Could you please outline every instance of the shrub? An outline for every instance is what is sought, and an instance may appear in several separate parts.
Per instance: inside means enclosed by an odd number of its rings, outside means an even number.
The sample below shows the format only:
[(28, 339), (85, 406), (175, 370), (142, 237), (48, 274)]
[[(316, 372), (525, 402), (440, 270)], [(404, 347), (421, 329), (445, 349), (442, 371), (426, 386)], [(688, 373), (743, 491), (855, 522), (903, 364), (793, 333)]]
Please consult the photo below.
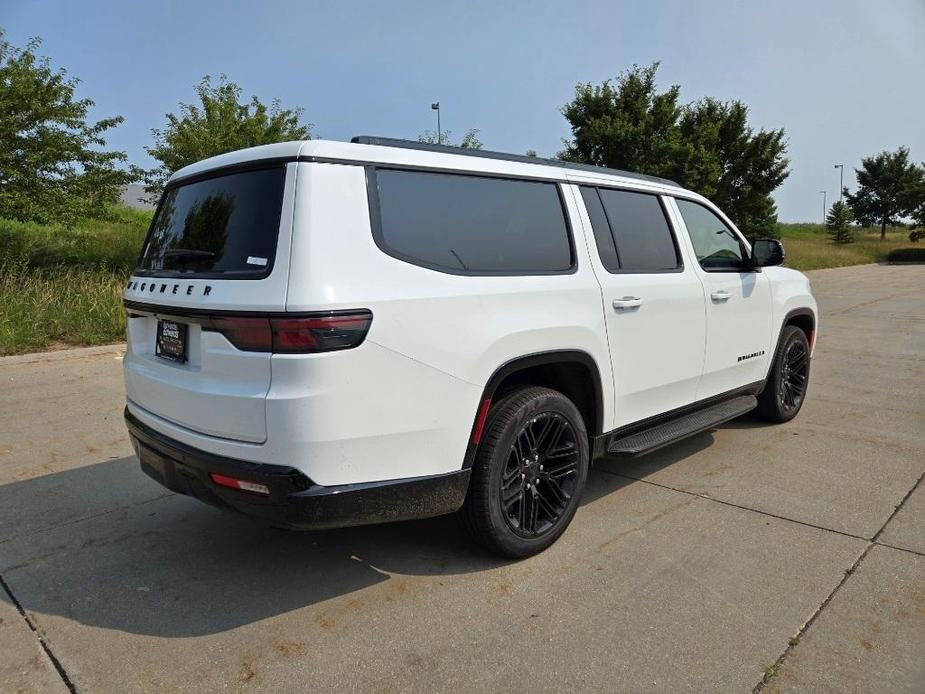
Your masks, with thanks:
[(887, 255), (886, 262), (893, 263), (907, 262), (918, 263), (925, 263), (925, 248), (901, 248), (890, 251)]

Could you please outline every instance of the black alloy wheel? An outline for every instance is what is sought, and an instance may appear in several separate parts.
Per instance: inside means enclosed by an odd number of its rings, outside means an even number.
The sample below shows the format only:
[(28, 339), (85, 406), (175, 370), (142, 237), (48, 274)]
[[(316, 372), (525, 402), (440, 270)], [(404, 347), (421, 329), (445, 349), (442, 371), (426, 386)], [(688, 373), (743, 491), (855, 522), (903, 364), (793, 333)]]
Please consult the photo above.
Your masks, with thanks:
[(568, 507), (574, 493), (579, 463), (579, 452), (574, 428), (563, 416), (555, 412), (542, 412), (525, 423), (511, 445), (500, 488), (501, 502), (509, 526), (516, 533), (524, 537), (536, 537), (543, 534), (556, 524)]
[(590, 440), (582, 414), (573, 402), (559, 391), (537, 386), (523, 386), (500, 397), (490, 409), (476, 455), (465, 504), (458, 514), (463, 526), (474, 540), (490, 550), (505, 557), (520, 558), (536, 554), (553, 544), (569, 525), (577, 510), (590, 465)]
[(779, 392), (779, 397), (783, 408), (787, 410), (799, 409), (801, 405), (807, 389), (809, 372), (809, 357), (808, 346), (802, 341), (793, 341), (788, 345), (784, 354)]
[(758, 396), (758, 406), (755, 412), (758, 416), (768, 421), (779, 423), (787, 422), (795, 417), (800, 410), (805, 400), (809, 384), (811, 362), (809, 342), (806, 333), (797, 326), (790, 325), (784, 327), (767, 378), (764, 389)]

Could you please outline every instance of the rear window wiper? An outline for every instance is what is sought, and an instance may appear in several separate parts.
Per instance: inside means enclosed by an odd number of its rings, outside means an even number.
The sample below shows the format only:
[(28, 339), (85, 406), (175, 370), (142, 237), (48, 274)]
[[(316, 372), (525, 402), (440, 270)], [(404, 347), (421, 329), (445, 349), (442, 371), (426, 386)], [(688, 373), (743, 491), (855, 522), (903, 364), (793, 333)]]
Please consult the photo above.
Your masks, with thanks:
[(177, 248), (173, 248), (164, 252), (163, 256), (171, 258), (209, 259), (216, 257), (216, 253), (204, 250)]

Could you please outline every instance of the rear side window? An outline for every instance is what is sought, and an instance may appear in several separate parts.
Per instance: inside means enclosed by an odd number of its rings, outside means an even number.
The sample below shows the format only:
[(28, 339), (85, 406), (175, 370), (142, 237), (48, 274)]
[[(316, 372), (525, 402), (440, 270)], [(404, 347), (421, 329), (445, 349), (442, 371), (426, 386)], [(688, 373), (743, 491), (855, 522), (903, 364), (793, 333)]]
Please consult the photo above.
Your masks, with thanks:
[(206, 179), (168, 188), (161, 199), (142, 252), (137, 275), (174, 275), (212, 277), (260, 278), (269, 274), (275, 255), (279, 228), (286, 171), (284, 165), (272, 168), (244, 171)]
[(620, 270), (620, 265), (612, 233), (597, 189), (593, 187), (583, 186), (581, 191), (592, 226), (593, 232), (601, 261), (605, 268), (610, 272), (616, 272)]
[(655, 272), (676, 270), (681, 267), (680, 256), (660, 200), (657, 195), (620, 190), (601, 188), (599, 193), (614, 239), (621, 272)]
[(464, 175), (370, 168), (369, 173), (374, 218), (374, 233), (377, 243), (385, 252), (406, 262), (449, 273), (485, 275), (547, 274), (568, 272), (574, 267), (574, 255), (558, 187), (555, 183), (536, 182)]

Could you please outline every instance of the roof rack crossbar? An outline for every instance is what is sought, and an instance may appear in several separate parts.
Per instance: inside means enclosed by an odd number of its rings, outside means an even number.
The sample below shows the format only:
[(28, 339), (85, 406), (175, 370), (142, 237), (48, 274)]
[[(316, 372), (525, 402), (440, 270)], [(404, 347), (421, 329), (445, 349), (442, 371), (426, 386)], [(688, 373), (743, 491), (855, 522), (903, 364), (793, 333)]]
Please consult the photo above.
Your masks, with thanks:
[(615, 175), (673, 186), (680, 187), (678, 183), (668, 179), (639, 173), (585, 164), (486, 150), (479, 150), (393, 138), (360, 135), (352, 138), (351, 143), (428, 151), (532, 164), (548, 165), (568, 169)]

